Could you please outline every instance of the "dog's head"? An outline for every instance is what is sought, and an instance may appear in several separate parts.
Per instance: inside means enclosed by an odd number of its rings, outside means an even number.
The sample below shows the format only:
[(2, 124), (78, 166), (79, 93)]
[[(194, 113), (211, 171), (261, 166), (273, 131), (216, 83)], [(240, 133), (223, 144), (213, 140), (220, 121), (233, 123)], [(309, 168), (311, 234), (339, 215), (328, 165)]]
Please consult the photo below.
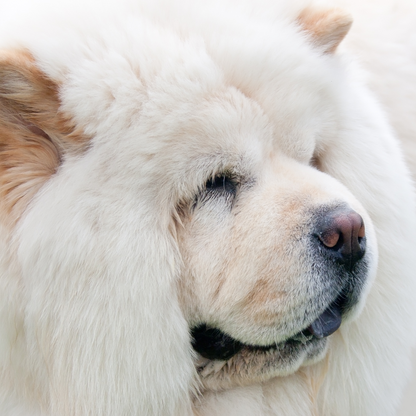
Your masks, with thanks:
[[(41, 68), (28, 52), (2, 52), (0, 89), (1, 141), (0, 189), (4, 241), (11, 242), (3, 261), (16, 294), (19, 338), (29, 349), (26, 366), (29, 397), (37, 397), (51, 385), (60, 387), (44, 400), (60, 414), (72, 414), (86, 406), (110, 414), (121, 403), (138, 414), (185, 414), (189, 409), (189, 389), (196, 377), (208, 390), (248, 384), (295, 372), (300, 366), (316, 362), (324, 356), (330, 335), (359, 310), (376, 264), (376, 242), (370, 217), (354, 195), (354, 182), (344, 185), (353, 166), (359, 171), (366, 162), (352, 147), (348, 153), (338, 146), (340, 137), (357, 133), (343, 130), (346, 117), (350, 116), (339, 82), (346, 77), (331, 54), (347, 31), (351, 21), (336, 14), (314, 17), (307, 13), (296, 24), (284, 22), (275, 31), (291, 38), (289, 49), (284, 38), (262, 45), (263, 34), (249, 36), (256, 47), (237, 49), (195, 40), (184, 40), (141, 19), (125, 22), (123, 36), (111, 25), (96, 34), (85, 33), (78, 53), (69, 56), (54, 47)], [(261, 53), (264, 60), (253, 65), (256, 53)]]

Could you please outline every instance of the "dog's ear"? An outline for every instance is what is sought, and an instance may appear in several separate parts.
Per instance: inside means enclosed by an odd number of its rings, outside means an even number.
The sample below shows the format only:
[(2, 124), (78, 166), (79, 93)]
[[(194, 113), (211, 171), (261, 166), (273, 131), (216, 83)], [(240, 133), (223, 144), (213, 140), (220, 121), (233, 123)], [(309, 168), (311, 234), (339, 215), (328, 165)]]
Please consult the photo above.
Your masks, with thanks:
[(17, 220), (28, 203), (40, 188), (53, 174), (57, 169), (66, 151), (78, 149), (84, 145), (86, 139), (60, 111), (60, 104), (58, 92), (58, 85), (48, 78), (37, 66), (34, 59), (29, 53), (22, 51), (0, 51), (0, 210), (2, 217), (7, 216), (9, 223)]
[(302, 12), (298, 18), (298, 21), (302, 29), (310, 35), (314, 44), (318, 47), (322, 49), (324, 53), (334, 53), (338, 46), (347, 34), (351, 27), (353, 21), (351, 16), (343, 11), (338, 9), (318, 10), (307, 8)]

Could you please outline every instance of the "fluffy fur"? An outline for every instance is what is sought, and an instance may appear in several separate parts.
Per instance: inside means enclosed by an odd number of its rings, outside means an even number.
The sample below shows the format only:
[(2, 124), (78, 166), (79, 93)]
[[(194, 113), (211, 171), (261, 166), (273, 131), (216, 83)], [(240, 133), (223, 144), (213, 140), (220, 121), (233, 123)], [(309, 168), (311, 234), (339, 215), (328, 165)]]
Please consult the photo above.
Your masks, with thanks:
[[(0, 20), (0, 410), (1, 416), (85, 416), (144, 415), (148, 416), (394, 415), (408, 376), (410, 350), (414, 341), (415, 247), (415, 203), (410, 177), (395, 135), (408, 141), (416, 127), (406, 102), (414, 99), (414, 70), (393, 77), (388, 70), (408, 59), (408, 68), (416, 68), (404, 45), (386, 52), (377, 34), (401, 41), (399, 25), (386, 26), (389, 9), (376, 20), (379, 30), (371, 33), (364, 18), (373, 19), (371, 8), (351, 6), (358, 23), (350, 35), (351, 16), (337, 9), (302, 1), (194, 1), (54, 2), (17, 2), (2, 4)], [(332, 301), (349, 275), (321, 258), (309, 236), (326, 211), (349, 207), (360, 214), (366, 226), (367, 251), (348, 293), (352, 300), (340, 329), (328, 338), (298, 349), (264, 353), (246, 349), (226, 362), (200, 357), (192, 348), (191, 329), (206, 321), (244, 344), (259, 346), (282, 343), (308, 326)], [(366, 75), (352, 57), (352, 52), (374, 61), (375, 75)], [(385, 73), (409, 94), (404, 100), (380, 77)], [(370, 89), (378, 90), (388, 109), (388, 116)], [(212, 190), (218, 177), (224, 184)]]

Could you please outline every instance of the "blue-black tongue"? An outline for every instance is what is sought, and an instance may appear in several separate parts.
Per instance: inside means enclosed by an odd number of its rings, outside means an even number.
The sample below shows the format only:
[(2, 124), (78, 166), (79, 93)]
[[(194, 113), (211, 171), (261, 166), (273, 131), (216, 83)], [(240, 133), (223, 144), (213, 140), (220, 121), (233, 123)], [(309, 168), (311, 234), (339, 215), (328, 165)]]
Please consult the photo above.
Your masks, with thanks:
[(342, 321), (341, 310), (339, 306), (333, 304), (320, 315), (307, 329), (307, 331), (314, 335), (317, 338), (323, 338), (328, 336), (335, 332), (340, 326)]

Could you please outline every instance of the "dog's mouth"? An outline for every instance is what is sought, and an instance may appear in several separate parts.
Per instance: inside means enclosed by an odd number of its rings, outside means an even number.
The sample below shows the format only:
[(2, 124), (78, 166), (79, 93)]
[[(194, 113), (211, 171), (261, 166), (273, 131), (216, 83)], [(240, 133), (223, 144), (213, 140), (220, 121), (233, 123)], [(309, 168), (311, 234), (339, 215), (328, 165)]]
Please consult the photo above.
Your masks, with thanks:
[(202, 357), (212, 360), (228, 360), (238, 353), (243, 349), (255, 352), (266, 352), (273, 349), (281, 349), (286, 346), (291, 345), (305, 345), (317, 340), (327, 337), (334, 333), (340, 326), (342, 322), (342, 314), (345, 308), (346, 302), (346, 297), (341, 294), (327, 309), (306, 328), (281, 343), (275, 343), (265, 346), (261, 346), (246, 344), (239, 341), (228, 335), (219, 329), (206, 324), (202, 324), (192, 329), (192, 345), (195, 351), (199, 353)]

